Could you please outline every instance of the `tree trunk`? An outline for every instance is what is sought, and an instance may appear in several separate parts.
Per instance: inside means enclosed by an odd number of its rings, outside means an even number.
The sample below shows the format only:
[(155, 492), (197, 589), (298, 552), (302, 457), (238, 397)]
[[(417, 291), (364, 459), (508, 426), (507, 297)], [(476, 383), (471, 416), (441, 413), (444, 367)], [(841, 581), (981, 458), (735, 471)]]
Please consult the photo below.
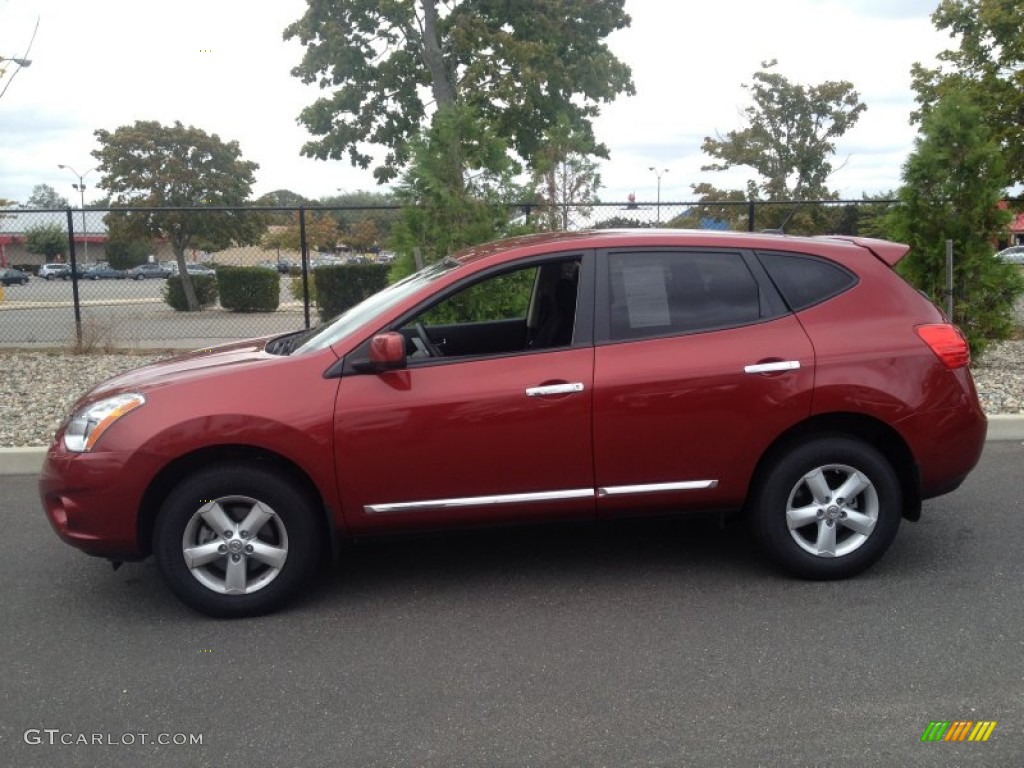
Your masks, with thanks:
[(184, 248), (174, 248), (178, 271), (187, 303), (189, 312), (200, 310), (199, 304), (196, 292), (190, 276), (187, 271)]
[(425, 64), (431, 76), (431, 86), (436, 105), (440, 109), (454, 105), (456, 98), (455, 86), (452, 77), (446, 65), (439, 37), (436, 0), (420, 0), (423, 8), (424, 22), (422, 55)]

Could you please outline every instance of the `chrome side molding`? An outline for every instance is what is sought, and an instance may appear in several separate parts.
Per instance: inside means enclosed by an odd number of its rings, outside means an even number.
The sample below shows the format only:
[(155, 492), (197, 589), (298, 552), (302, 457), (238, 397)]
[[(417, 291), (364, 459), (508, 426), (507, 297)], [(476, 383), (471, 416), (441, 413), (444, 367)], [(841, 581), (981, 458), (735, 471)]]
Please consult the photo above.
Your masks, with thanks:
[(568, 490), (470, 497), (422, 501), (366, 505), (363, 510), (369, 514), (447, 509), (471, 506), (499, 505), (587, 498), (594, 496), (594, 489), (572, 489)]
[(503, 505), (604, 497), (716, 488), (719, 480), (698, 480), (660, 483), (601, 487), (594, 489), (572, 489), (552, 491), (496, 495), (364, 505), (364, 513), (371, 514), (413, 512), (478, 506)]
[(714, 488), (718, 486), (718, 480), (698, 480), (696, 481), (688, 481), (661, 483), (634, 485), (612, 486), (599, 488), (595, 491), (598, 497), (656, 493), (687, 490), (694, 490)]

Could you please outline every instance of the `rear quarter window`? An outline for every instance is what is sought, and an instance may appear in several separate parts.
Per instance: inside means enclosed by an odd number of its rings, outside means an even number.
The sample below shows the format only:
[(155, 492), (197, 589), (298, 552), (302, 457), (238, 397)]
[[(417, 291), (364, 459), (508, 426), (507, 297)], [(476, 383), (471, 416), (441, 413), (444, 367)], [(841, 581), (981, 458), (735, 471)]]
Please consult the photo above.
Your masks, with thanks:
[(814, 256), (772, 252), (757, 252), (759, 259), (792, 311), (799, 311), (833, 297), (852, 287), (859, 281), (854, 274), (834, 263)]

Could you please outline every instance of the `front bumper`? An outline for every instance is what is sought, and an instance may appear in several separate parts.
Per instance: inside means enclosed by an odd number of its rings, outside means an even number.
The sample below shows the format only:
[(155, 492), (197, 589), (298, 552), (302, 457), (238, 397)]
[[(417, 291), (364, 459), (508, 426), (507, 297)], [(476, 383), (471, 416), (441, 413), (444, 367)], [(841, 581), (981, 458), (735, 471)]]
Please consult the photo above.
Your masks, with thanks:
[(62, 540), (90, 554), (113, 559), (136, 559), (147, 554), (138, 537), (139, 512), (145, 488), (160, 466), (157, 457), (137, 453), (119, 452), (69, 453), (57, 442), (48, 451), (39, 479), (40, 497), (49, 522)]

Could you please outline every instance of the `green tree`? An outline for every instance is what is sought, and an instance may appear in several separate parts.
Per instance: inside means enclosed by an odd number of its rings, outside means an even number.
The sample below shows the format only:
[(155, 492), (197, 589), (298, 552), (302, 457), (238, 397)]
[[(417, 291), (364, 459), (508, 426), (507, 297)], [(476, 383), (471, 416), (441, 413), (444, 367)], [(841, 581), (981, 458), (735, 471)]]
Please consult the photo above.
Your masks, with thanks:
[[(307, 246), (312, 252), (333, 252), (339, 241), (339, 229), (333, 218), (325, 212), (305, 211), (305, 230)], [(264, 235), (261, 240), (262, 247), (266, 249), (285, 249), (297, 252), (301, 250), (301, 229), (298, 211), (291, 213), (289, 222), (285, 225), (278, 225)]]
[(890, 214), (888, 231), (897, 239), (909, 244), (913, 250), (898, 265), (902, 275), (944, 307), (946, 240), (953, 240), (954, 262), (954, 308), (952, 320), (964, 330), (974, 354), (980, 356), (991, 341), (1008, 338), (1013, 333), (1013, 308), (1016, 297), (1024, 290), (1024, 283), (1016, 267), (995, 258), (993, 243), (1006, 226), (1010, 215), (998, 206), (1008, 177), (999, 145), (984, 124), (982, 110), (964, 93), (950, 91), (924, 116), (915, 149), (904, 166), (900, 201)]
[(56, 224), (35, 226), (26, 230), (26, 248), (29, 252), (42, 255), (47, 262), (56, 259), (62, 260), (68, 254), (68, 234), (64, 228)]
[(741, 190), (721, 190), (708, 183), (691, 185), (701, 204), (692, 206), (675, 218), (668, 222), (667, 227), (679, 228), (700, 229), (712, 222), (717, 226), (724, 224), (724, 228), (733, 231), (746, 231), (748, 227), (748, 216), (747, 195)]
[[(604, 41), (609, 34), (631, 23), (623, 10), (624, 0), (403, 0), (309, 0), (304, 16), (284, 30), (285, 39), (297, 38), (306, 49), (301, 63), (291, 73), (306, 83), (316, 83), (332, 92), (303, 110), (299, 119), (316, 139), (302, 147), (305, 155), (321, 159), (349, 158), (353, 165), (367, 169), (374, 160), (366, 145), (382, 146), (387, 151), (373, 172), (381, 184), (396, 178), (412, 156), (414, 144), (432, 108), (439, 113), (456, 106), (466, 107), (525, 162), (532, 162), (550, 128), (564, 120), (587, 154), (606, 155), (606, 149), (595, 140), (590, 123), (601, 105), (623, 92), (634, 93), (630, 70), (611, 53)], [(457, 170), (450, 182), (462, 182), (464, 164), (457, 142), (446, 149)]]
[[(262, 195), (254, 201), (255, 206), (268, 207), (281, 207), (296, 208), (310, 205), (310, 200), (302, 195), (286, 189), (280, 189)], [(266, 222), (273, 225), (288, 225), (292, 219), (292, 213), (288, 211), (276, 211), (264, 214)]]
[[(399, 222), (394, 226), (391, 243), (398, 255), (392, 270), (392, 278), (398, 278), (413, 272), (417, 260), (430, 263), (466, 246), (481, 243), (501, 235), (516, 234), (525, 230), (511, 221), (510, 212), (512, 203), (521, 199), (525, 192), (514, 184), (515, 166), (504, 150), (504, 143), (486, 123), (475, 119), (469, 108), (457, 107), (441, 111), (424, 138), (414, 141), (412, 146), (413, 160), (396, 193), (404, 205)], [(451, 163), (452, 153), (459, 153), (464, 160), (461, 166)], [(471, 174), (461, 170), (460, 166), (475, 172)], [(500, 173), (488, 169), (501, 168)]]
[(349, 234), (371, 223), (377, 232), (376, 241), (383, 242), (390, 238), (391, 229), (400, 217), (399, 202), (395, 195), (389, 192), (383, 192), (358, 190), (353, 192), (346, 192), (321, 198), (318, 204), (337, 209), (330, 212), (342, 230)]
[(60, 195), (52, 186), (45, 184), (39, 184), (34, 187), (32, 192), (26, 201), (26, 207), (31, 208), (49, 209), (66, 208), (70, 205), (68, 199)]
[[(753, 75), (753, 84), (743, 86), (750, 91), (753, 103), (744, 110), (747, 126), (716, 138), (706, 137), (701, 149), (717, 161), (701, 168), (707, 171), (722, 171), (741, 166), (752, 168), (760, 178), (747, 181), (748, 198), (776, 201), (834, 198), (825, 184), (833, 169), (830, 159), (835, 152), (835, 140), (843, 135), (855, 124), (866, 107), (851, 83), (846, 81), (827, 81), (812, 87), (794, 83), (773, 69), (778, 62), (774, 60), (762, 63), (762, 69)], [(722, 199), (716, 189), (708, 187), (709, 202)]]
[(344, 242), (358, 253), (366, 253), (379, 244), (381, 237), (375, 219), (367, 218), (356, 222), (344, 233), (343, 238)]
[[(98, 130), (94, 133), (101, 147), (92, 153), (104, 178), (97, 186), (110, 192), (115, 207), (238, 206), (247, 202), (258, 164), (242, 159), (238, 142), (224, 142), (216, 135), (176, 122), (170, 127), (154, 121), (138, 121), (133, 125), (119, 127), (114, 131)], [(111, 238), (117, 240), (140, 240), (163, 238), (169, 242), (175, 255), (189, 308), (194, 311), (201, 308), (185, 264), (185, 252), (192, 247), (214, 250), (233, 244), (257, 243), (265, 228), (265, 219), (251, 213), (232, 211), (161, 210), (157, 211), (113, 211), (105, 217)]]
[(602, 184), (597, 163), (581, 151), (583, 148), (573, 136), (571, 128), (563, 119), (550, 130), (546, 139), (533, 161), (533, 187), (542, 207), (540, 214), (546, 230), (568, 230), (573, 219), (587, 219), (593, 211), (593, 205), (600, 202), (596, 193)]
[(937, 30), (945, 30), (958, 41), (957, 47), (939, 53), (940, 66), (932, 69), (916, 64), (912, 67), (913, 84), (920, 107), (913, 119), (920, 120), (932, 110), (948, 92), (966, 91), (981, 109), (984, 121), (1004, 152), (1010, 184), (1024, 183), (1024, 33), (1024, 4), (1017, 0), (941, 0), (931, 18)]
[(105, 250), (107, 260), (111, 267), (118, 269), (127, 269), (145, 263), (153, 249), (152, 244), (146, 241), (130, 240), (125, 241), (119, 240), (108, 240)]

